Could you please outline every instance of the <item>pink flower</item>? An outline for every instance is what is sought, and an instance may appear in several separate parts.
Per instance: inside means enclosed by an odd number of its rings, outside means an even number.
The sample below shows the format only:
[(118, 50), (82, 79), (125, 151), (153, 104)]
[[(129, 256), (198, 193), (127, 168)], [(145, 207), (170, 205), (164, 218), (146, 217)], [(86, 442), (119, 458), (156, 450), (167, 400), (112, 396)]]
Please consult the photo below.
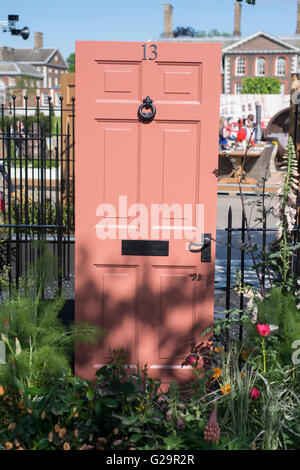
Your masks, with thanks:
[(260, 394), (259, 390), (255, 387), (253, 387), (250, 392), (250, 394), (251, 398), (255, 399), (259, 398)]
[(268, 324), (257, 324), (257, 330), (260, 336), (266, 337), (267, 336), (270, 334), (270, 328)]
[(177, 423), (177, 428), (180, 429), (184, 429), (185, 427), (184, 421), (182, 419), (178, 418)]
[(197, 360), (197, 357), (192, 355), (191, 354), (188, 358), (188, 361), (191, 365), (196, 364)]
[(5, 205), (4, 196), (2, 191), (0, 191), (0, 214), (5, 213)]

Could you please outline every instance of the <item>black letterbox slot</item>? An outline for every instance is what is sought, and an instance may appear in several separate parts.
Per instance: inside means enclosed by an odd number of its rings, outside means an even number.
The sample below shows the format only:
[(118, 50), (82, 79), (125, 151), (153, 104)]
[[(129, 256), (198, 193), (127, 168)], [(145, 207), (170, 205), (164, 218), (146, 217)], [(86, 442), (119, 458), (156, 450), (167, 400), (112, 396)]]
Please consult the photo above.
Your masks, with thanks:
[(150, 256), (169, 256), (169, 241), (149, 240), (122, 240), (122, 255)]

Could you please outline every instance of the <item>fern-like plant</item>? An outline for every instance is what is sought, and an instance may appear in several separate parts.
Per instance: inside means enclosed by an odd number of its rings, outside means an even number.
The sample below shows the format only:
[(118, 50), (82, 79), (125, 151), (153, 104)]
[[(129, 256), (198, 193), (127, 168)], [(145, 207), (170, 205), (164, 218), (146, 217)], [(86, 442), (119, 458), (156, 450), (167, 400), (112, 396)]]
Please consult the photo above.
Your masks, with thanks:
[[(33, 271), (34, 277), (30, 283), (30, 288), (26, 288), (22, 294), (16, 290), (11, 297), (0, 305), (0, 328), (1, 340), (6, 344), (6, 364), (0, 364), (0, 384), (18, 390), (36, 387), (41, 388), (53, 384), (57, 377), (70, 373), (70, 361), (75, 340), (87, 343), (95, 343), (103, 331), (97, 325), (85, 324), (77, 324), (69, 326), (64, 325), (59, 316), (61, 310), (65, 301), (63, 297), (59, 296), (54, 300), (43, 300), (42, 295), (43, 289), (47, 283), (46, 278), (49, 271), (49, 255), (44, 251), (44, 255), (41, 256), (37, 265)], [(24, 285), (28, 286), (28, 282)]]

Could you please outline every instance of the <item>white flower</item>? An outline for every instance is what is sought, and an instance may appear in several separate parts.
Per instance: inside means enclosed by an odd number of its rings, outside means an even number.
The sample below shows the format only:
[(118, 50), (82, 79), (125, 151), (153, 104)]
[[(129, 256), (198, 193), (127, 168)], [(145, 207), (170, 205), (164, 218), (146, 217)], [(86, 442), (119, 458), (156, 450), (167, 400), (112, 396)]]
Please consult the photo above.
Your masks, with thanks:
[(297, 204), (296, 203), (296, 194), (295, 194), (291, 192), (291, 193), (288, 194), (288, 202), (293, 205)]
[(284, 212), (286, 216), (286, 220), (288, 225), (288, 230), (290, 233), (293, 229), (295, 223), (296, 209), (290, 206), (286, 206)]
[(278, 228), (276, 236), (278, 240), (279, 239), (282, 237), (282, 228), (281, 224)]
[(256, 323), (257, 321), (258, 308), (256, 305), (253, 310), (252, 315), (251, 321), (252, 323)]

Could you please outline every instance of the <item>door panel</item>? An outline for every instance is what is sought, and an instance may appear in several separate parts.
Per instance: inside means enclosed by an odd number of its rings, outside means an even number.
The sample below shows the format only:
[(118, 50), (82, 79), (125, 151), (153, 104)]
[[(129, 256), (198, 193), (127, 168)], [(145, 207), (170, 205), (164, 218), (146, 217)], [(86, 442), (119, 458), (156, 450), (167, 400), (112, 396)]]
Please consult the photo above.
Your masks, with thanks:
[(98, 187), (104, 193), (99, 197), (99, 202), (111, 204), (118, 208), (118, 199), (119, 195), (126, 195), (128, 199), (128, 204), (134, 204), (138, 199), (138, 155), (139, 127), (138, 123), (124, 122), (104, 122), (100, 121), (98, 124), (98, 133), (99, 144), (97, 145), (98, 157), (101, 162), (101, 172), (98, 176), (101, 183)]
[[(135, 293), (137, 288), (137, 266), (115, 266), (109, 265), (105, 266), (97, 265), (99, 272), (99, 285), (101, 286), (102, 300), (102, 317), (101, 326), (106, 331), (112, 330), (114, 333), (103, 339), (103, 358), (107, 359), (111, 356), (110, 349), (118, 349), (123, 348), (128, 355), (129, 362), (136, 362), (137, 318), (135, 297)], [(126, 335), (123, 334), (126, 330)]]
[[(191, 377), (191, 369), (181, 369), (181, 363), (192, 343), (201, 339), (201, 333), (213, 321), (214, 267), (215, 248), (212, 244), (211, 263), (201, 263), (201, 253), (188, 250), (183, 226), (195, 227), (198, 204), (204, 205), (204, 232), (215, 238), (217, 181), (215, 173), (218, 151), (218, 120), (221, 49), (218, 44), (174, 43), (157, 43), (157, 57), (153, 60), (147, 60), (150, 45), (146, 43), (146, 61), (144, 55), (144, 43), (77, 42), (76, 47), (76, 88), (78, 113), (76, 123), (76, 319), (97, 322), (108, 334), (97, 345), (78, 349), (76, 356), (76, 374), (92, 378), (95, 368), (109, 359), (109, 348), (126, 348), (129, 366), (148, 364), (150, 374), (168, 381), (172, 379), (185, 380)], [(122, 255), (122, 240), (166, 240), (169, 244), (168, 256), (154, 256), (150, 253)], [(140, 122), (137, 114), (139, 106), (148, 95), (156, 107), (156, 117), (149, 123)], [(98, 236), (103, 224), (108, 231), (102, 238)], [(138, 216), (145, 213), (147, 221), (143, 224)], [(103, 202), (110, 206), (103, 211)]]
[(191, 101), (200, 103), (201, 99), (201, 64), (197, 65), (177, 64), (166, 64), (162, 63), (157, 65), (157, 82), (158, 88), (157, 99), (157, 103), (173, 101)]
[[(194, 285), (188, 281), (188, 275), (194, 271), (193, 268), (187, 269), (176, 267), (154, 267), (159, 284), (157, 291), (159, 294), (160, 307), (159, 330), (159, 355), (160, 359), (166, 359), (173, 361), (178, 358), (183, 359), (185, 355), (189, 352), (191, 345), (186, 339), (192, 340), (191, 335), (195, 325), (195, 310)], [(184, 296), (180, 295), (184, 285), (185, 287)], [(189, 300), (189, 302), (184, 301), (186, 296)], [(179, 340), (181, 335), (182, 341)]]

